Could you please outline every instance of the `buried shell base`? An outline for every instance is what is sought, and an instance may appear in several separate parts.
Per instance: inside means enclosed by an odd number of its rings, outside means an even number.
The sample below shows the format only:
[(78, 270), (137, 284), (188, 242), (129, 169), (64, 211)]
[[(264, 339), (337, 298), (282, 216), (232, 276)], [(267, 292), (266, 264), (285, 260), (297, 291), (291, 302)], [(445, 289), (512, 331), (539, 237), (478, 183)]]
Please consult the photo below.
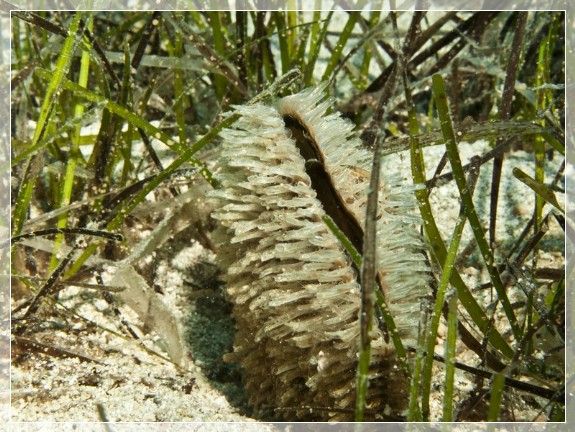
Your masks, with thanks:
[[(305, 162), (284, 123), (283, 115), (296, 116), (322, 152), (329, 178), (349, 209), (363, 225), (371, 156), (352, 135), (352, 124), (333, 114), (325, 115), (330, 101), (323, 101), (323, 85), (280, 100), (276, 106), (256, 105), (235, 107), (240, 119), (220, 134), (223, 139), (219, 176), (222, 187), (210, 193), (217, 209), (212, 216), (220, 223), (215, 235), (219, 245), (219, 259), (226, 272), (227, 294), (234, 306), (233, 313), (238, 327), (233, 350), (225, 359), (240, 363), (250, 405), (263, 417), (270, 419), (301, 420), (353, 420), (359, 332), (360, 287), (357, 281), (357, 273), (340, 243), (321, 219), (325, 213), (305, 169)], [(422, 248), (410, 211), (413, 205), (399, 186), (383, 185), (380, 195), (380, 213), (378, 221), (378, 258), (387, 301), (404, 345), (415, 345), (421, 298), (427, 294)], [(397, 415), (406, 408), (408, 384), (397, 365), (393, 346), (376, 329), (372, 346), (368, 410), (378, 420), (384, 412)]]

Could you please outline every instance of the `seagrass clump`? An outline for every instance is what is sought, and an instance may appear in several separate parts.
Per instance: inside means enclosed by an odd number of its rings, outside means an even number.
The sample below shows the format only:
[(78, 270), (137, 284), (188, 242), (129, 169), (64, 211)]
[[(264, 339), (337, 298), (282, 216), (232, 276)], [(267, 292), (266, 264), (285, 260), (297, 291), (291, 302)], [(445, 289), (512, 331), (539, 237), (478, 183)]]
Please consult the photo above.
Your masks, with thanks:
[[(353, 125), (336, 114), (325, 114), (333, 101), (324, 99), (324, 85), (279, 100), (273, 107), (262, 104), (234, 107), (240, 117), (231, 128), (220, 133), (223, 140), (218, 174), (222, 187), (210, 194), (217, 208), (213, 215), (219, 226), (216, 232), (219, 259), (226, 272), (227, 294), (234, 306), (233, 313), (238, 327), (233, 350), (227, 358), (240, 363), (250, 404), (264, 417), (291, 420), (353, 420), (359, 327), (360, 288), (357, 273), (344, 248), (322, 220), (325, 210), (306, 171), (306, 162), (296, 144), (295, 133), (285, 125), (295, 120), (302, 131), (299, 138), (311, 141), (319, 148), (326, 175), (324, 181), (331, 182), (343, 205), (363, 226), (372, 155), (352, 136)], [(422, 245), (416, 230), (416, 219), (410, 215), (413, 205), (410, 194), (395, 181), (381, 186), (378, 220), (378, 259), (386, 298), (404, 344), (414, 345), (419, 321), (420, 299), (427, 294), (421, 251)], [(399, 414), (406, 406), (407, 382), (397, 365), (393, 345), (376, 329), (373, 337), (368, 407), (370, 413)]]

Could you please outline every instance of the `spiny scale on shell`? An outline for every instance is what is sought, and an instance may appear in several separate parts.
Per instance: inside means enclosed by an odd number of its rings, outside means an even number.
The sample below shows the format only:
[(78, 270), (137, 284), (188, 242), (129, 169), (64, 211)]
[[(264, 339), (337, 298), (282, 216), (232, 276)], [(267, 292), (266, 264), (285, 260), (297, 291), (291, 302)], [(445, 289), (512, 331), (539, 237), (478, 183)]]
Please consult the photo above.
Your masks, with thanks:
[[(284, 121), (285, 115), (295, 116), (321, 150), (329, 177), (348, 209), (363, 226), (372, 155), (353, 136), (353, 125), (336, 114), (325, 114), (333, 101), (324, 98), (324, 84), (281, 99), (273, 107), (262, 104), (234, 107), (240, 117), (231, 128), (222, 132), (223, 143), (218, 175), (223, 187), (210, 193), (216, 207), (214, 217), (220, 223), (217, 233), (220, 261), (226, 271), (227, 294), (233, 304), (237, 330), (233, 352), (227, 358), (240, 363), (250, 404), (264, 416), (289, 420), (352, 420), (355, 401), (355, 382), (358, 348), (360, 291), (357, 275), (343, 247), (321, 219), (325, 213), (305, 169), (305, 163)], [(380, 194), (378, 228), (378, 260), (388, 303), (404, 345), (415, 345), (421, 297), (427, 294), (421, 242), (416, 231), (412, 196), (387, 175)], [(378, 332), (373, 339), (368, 400), (368, 411), (399, 413), (406, 408), (408, 384), (397, 366), (393, 347)], [(311, 413), (307, 407), (323, 408)]]

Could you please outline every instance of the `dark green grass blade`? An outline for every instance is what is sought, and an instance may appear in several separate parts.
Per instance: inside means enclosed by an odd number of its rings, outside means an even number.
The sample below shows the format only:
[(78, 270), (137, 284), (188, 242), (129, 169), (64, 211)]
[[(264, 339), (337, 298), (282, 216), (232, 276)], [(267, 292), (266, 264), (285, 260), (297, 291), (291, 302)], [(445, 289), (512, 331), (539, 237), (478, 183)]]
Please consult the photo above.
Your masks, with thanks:
[[(35, 146), (43, 137), (55, 104), (58, 94), (71, 63), (74, 51), (80, 42), (82, 35), (79, 28), (84, 13), (78, 12), (74, 15), (67, 35), (53, 71), (49, 72), (47, 77), (48, 83), (33, 136), (31, 145)], [(14, 208), (13, 215), (13, 235), (18, 235), (22, 230), (26, 217), (36, 182), (37, 176), (32, 175), (32, 169), (35, 161), (28, 160), (24, 172), (24, 176)]]
[(313, 73), (315, 68), (316, 63), (324, 40), (327, 34), (328, 27), (334, 12), (335, 11), (331, 10), (325, 20), (322, 28), (316, 39), (312, 38), (313, 49), (310, 53), (306, 67), (304, 71), (304, 84), (306, 87), (312, 84)]
[(422, 411), (424, 420), (429, 420), (430, 407), (429, 405), (433, 367), (433, 354), (436, 343), (438, 330), (443, 308), (446, 298), (450, 279), (451, 279), (463, 230), (467, 219), (464, 214), (460, 214), (455, 227), (444, 264), (442, 273), (436, 295), (436, 300), (432, 315), (426, 346), (426, 356), (422, 374)]
[(499, 415), (503, 398), (505, 379), (505, 375), (502, 373), (495, 374), (490, 386), (491, 394), (489, 405), (489, 409), (488, 416), (487, 420), (491, 422), (499, 421)]
[(457, 292), (454, 291), (448, 301), (447, 339), (445, 353), (445, 381), (443, 407), (443, 416), (442, 421), (447, 422), (453, 421), (454, 410), (453, 406), (454, 402), (455, 374), (456, 350), (456, 346), (458, 338), (458, 307)]
[(349, 39), (357, 21), (360, 16), (359, 12), (349, 12), (348, 20), (345, 25), (335, 46), (334, 50), (331, 55), (330, 59), (323, 76), (322, 81), (333, 79), (332, 74), (336, 67), (342, 55), (343, 50), (347, 43)]
[(536, 193), (538, 197), (547, 202), (553, 206), (562, 213), (565, 214), (565, 212), (552, 189), (542, 183), (531, 177), (520, 169), (516, 167), (513, 170), (513, 175)]
[[(424, 186), (426, 181), (425, 174), (418, 137), (419, 133), (419, 127), (417, 123), (415, 110), (412, 103), (408, 88), (406, 87), (409, 117), (411, 162), (413, 181), (416, 186), (415, 192), (428, 241), (431, 247), (432, 255), (439, 266), (444, 267), (447, 256), (447, 250), (436, 223), (430, 204), (427, 190)], [(496, 329), (490, 328), (489, 322), (484, 312), (465, 284), (458, 272), (454, 269), (449, 282), (457, 289), (459, 300), (470, 315), (474, 323), (484, 335), (489, 335), (489, 342), (506, 357), (513, 358), (513, 351), (506, 341)]]
[(461, 201), (475, 237), (491, 279), (508, 319), (515, 338), (517, 341), (521, 340), (522, 332), (495, 264), (495, 260), (483, 233), (483, 229), (475, 208), (464, 174), (457, 147), (457, 143), (451, 122), (444, 83), (440, 74), (433, 75), (433, 90), (438, 113), (440, 119), (441, 127), (445, 139), (448, 157), (450, 161), (460, 195)]

